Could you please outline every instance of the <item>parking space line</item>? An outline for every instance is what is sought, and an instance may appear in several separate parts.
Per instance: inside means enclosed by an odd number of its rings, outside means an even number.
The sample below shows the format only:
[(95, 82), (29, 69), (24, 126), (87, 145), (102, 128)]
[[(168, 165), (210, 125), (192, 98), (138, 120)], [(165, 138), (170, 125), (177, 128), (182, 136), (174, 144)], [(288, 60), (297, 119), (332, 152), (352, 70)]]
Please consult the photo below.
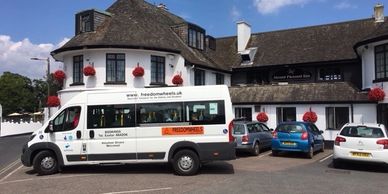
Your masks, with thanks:
[(134, 190), (124, 191), (116, 192), (102, 193), (105, 194), (118, 194), (133, 193), (149, 192), (156, 191), (169, 190), (173, 189), (171, 187), (168, 187), (164, 188), (160, 188), (150, 189), (138, 190)]
[(2, 174), (11, 168), (19, 162), (19, 159), (16, 160), (4, 168), (0, 170), (0, 176)]
[(325, 161), (333, 156), (333, 154), (330, 154), (330, 155), (324, 158), (319, 161), (321, 163)]
[(61, 176), (51, 176), (43, 178), (33, 178), (23, 179), (8, 181), (0, 182), (0, 185), (4, 184), (13, 183), (25, 182), (29, 181), (40, 180), (55, 179), (68, 178), (80, 177), (93, 176), (97, 176), (99, 175), (92, 174), (89, 174), (85, 175), (77, 175)]
[(261, 158), (269, 155), (273, 153), (270, 151), (268, 151), (268, 152), (259, 156), (259, 158)]
[(2, 182), (17, 171), (23, 167), (23, 165), (20, 165), (20, 166), (11, 172), (1, 179), (0, 180), (0, 184)]

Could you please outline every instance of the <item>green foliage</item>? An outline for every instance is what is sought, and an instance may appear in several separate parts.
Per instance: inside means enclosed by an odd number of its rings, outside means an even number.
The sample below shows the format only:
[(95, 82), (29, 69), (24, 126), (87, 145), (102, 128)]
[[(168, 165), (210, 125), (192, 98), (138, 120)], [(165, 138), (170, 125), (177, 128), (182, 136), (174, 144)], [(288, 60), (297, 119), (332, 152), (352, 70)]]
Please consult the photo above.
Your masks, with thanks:
[[(16, 74), (9, 72), (4, 72), (0, 77), (0, 103), (3, 108), (3, 116), (15, 112), (32, 112), (41, 110), (42, 107), (46, 107), (47, 91), (47, 82), (39, 79), (35, 79), (32, 81), (27, 77)], [(54, 83), (52, 76), (50, 76), (49, 82), (51, 87), (50, 88), (50, 95), (55, 95), (60, 88), (59, 86)]]

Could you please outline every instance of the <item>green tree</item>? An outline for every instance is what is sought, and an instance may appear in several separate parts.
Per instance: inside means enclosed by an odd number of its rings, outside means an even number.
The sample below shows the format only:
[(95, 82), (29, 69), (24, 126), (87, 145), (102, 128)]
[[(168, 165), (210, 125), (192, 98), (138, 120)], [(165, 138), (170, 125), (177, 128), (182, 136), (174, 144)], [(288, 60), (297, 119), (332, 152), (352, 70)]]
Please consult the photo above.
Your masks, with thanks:
[(4, 72), (2, 76), (0, 76), (0, 103), (3, 107), (3, 114), (5, 115), (9, 114), (13, 112), (20, 112), (25, 111), (32, 112), (36, 106), (36, 102), (34, 96), (34, 91), (33, 86), (31, 80), (27, 77), (16, 74), (9, 72)]

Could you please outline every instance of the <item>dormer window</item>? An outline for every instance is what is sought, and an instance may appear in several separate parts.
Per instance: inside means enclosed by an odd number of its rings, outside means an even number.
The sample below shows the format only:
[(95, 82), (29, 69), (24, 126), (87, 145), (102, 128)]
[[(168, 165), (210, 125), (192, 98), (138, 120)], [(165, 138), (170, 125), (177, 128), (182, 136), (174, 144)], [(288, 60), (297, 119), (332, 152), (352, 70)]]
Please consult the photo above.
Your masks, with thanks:
[(107, 12), (99, 11), (93, 9), (91, 10), (87, 10), (77, 13), (75, 19), (76, 17), (76, 35), (83, 33), (88, 32), (96, 31), (99, 26), (109, 17), (111, 16), (111, 14)]
[(204, 43), (205, 31), (202, 29), (196, 26), (189, 26), (188, 33), (188, 45), (191, 47), (196, 48), (202, 50), (204, 49)]
[(88, 32), (92, 31), (92, 27), (91, 26), (92, 23), (91, 18), (91, 14), (84, 14), (86, 15), (82, 15), (81, 18), (81, 27), (80, 25), (81, 32)]

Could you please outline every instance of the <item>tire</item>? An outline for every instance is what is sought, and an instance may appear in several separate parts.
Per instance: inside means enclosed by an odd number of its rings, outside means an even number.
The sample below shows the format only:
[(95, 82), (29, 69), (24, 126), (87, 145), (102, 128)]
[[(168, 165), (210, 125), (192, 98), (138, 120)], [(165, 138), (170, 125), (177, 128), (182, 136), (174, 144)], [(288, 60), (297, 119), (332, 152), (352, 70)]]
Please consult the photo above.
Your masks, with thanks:
[(279, 151), (277, 150), (272, 150), (272, 155), (274, 156), (278, 156), (279, 155)]
[(55, 155), (50, 151), (46, 150), (38, 153), (34, 158), (33, 163), (33, 167), (36, 172), (40, 175), (48, 175), (53, 174), (58, 172), (58, 161)]
[(257, 156), (260, 154), (260, 147), (259, 142), (256, 142), (253, 149), (252, 154), (252, 155)]
[(200, 163), (198, 155), (194, 152), (190, 150), (179, 150), (174, 156), (172, 163), (173, 168), (176, 175), (183, 176), (191, 176), (197, 174), (200, 166)]
[(314, 155), (314, 150), (313, 146), (310, 146), (310, 148), (308, 152), (306, 153), (306, 157), (310, 159), (312, 159)]

